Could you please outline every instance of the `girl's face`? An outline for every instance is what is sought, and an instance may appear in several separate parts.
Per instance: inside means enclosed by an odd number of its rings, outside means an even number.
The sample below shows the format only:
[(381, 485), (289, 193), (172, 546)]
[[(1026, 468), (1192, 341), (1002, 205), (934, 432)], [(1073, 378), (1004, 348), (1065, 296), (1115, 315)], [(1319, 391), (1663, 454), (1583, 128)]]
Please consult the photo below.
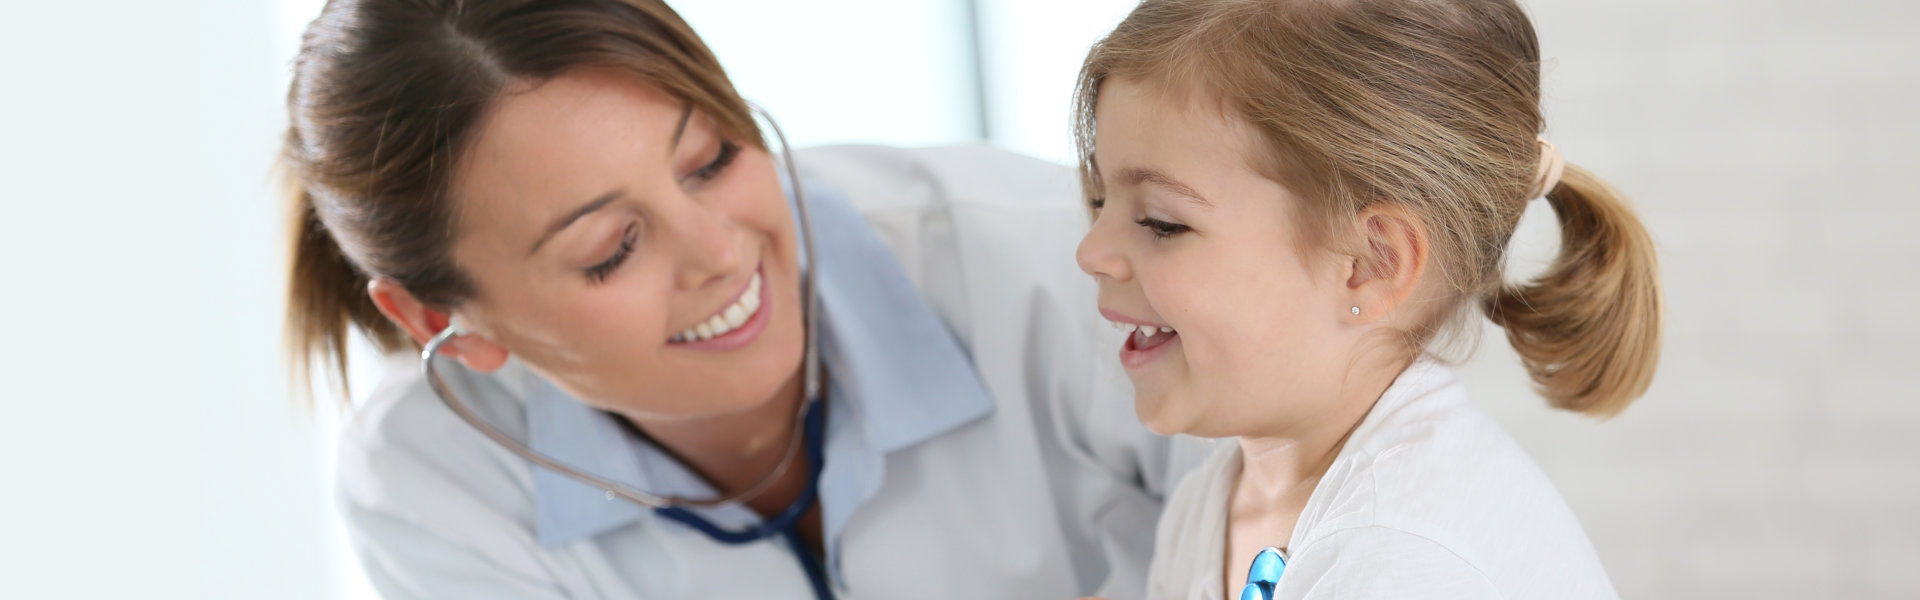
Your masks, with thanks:
[(475, 281), (478, 294), (457, 311), (472, 329), (586, 403), (640, 419), (689, 419), (740, 413), (765, 404), (797, 377), (803, 342), (794, 226), (768, 153), (746, 140), (726, 138), (710, 117), (627, 75), (582, 71), (509, 92), (495, 104), (461, 166), (454, 185), (458, 227), (453, 261)]
[(1250, 431), (1279, 432), (1323, 416), (1337, 400), (1357, 333), (1350, 323), (1349, 260), (1329, 251), (1302, 251), (1297, 195), (1252, 167), (1259, 141), (1249, 126), (1229, 120), (1215, 104), (1164, 94), (1121, 78), (1104, 83), (1096, 111), (1097, 132), (1094, 156), (1106, 197), (1095, 201), (1095, 221), (1076, 253), (1081, 269), (1097, 278), (1101, 313), (1115, 324), (1147, 328), (1128, 337), (1119, 355), (1136, 388), (1136, 410), (1143, 423), (1158, 433), (1224, 437)]

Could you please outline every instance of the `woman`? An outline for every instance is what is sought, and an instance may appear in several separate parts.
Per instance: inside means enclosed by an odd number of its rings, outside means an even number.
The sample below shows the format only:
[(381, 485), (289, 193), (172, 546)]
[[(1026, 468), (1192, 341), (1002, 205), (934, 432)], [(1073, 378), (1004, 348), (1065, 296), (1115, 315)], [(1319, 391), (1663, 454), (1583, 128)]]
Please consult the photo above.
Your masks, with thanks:
[[(340, 498), (353, 539), (374, 584), (388, 598), (979, 598), (1139, 597), (1172, 450), (1124, 411), (1125, 380), (1095, 357), (1092, 287), (1073, 272), (1074, 223), (1084, 226), (1070, 172), (984, 149), (909, 152), (850, 148), (802, 155), (793, 206), (756, 123), (711, 53), (667, 5), (648, 0), (477, 1), (333, 0), (307, 32), (291, 89), (287, 163), (299, 179), (288, 318), (299, 360), (328, 356), (338, 367), (351, 328), (396, 357), (341, 444)], [(612, 482), (590, 485), (532, 461), (474, 428), (443, 403), (409, 351), (424, 345), (441, 359), (446, 395), (530, 450)], [(817, 276), (818, 326), (810, 332), (804, 281)], [(811, 217), (812, 252), (797, 227), (793, 208)]]

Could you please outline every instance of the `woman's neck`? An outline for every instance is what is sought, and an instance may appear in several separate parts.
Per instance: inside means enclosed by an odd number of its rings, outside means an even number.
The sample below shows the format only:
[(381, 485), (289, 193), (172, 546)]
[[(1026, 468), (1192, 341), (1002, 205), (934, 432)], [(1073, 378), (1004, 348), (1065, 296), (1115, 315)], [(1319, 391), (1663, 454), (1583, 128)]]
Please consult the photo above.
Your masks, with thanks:
[[(627, 419), (649, 438), (705, 480), (723, 496), (739, 493), (758, 483), (786, 459), (789, 449), (799, 442), (799, 410), (804, 399), (804, 377), (796, 373), (768, 401), (744, 412), (690, 419), (656, 420)], [(786, 506), (804, 485), (809, 466), (804, 452), (799, 452), (771, 488), (749, 501), (749, 506), (770, 505), (776, 511)]]

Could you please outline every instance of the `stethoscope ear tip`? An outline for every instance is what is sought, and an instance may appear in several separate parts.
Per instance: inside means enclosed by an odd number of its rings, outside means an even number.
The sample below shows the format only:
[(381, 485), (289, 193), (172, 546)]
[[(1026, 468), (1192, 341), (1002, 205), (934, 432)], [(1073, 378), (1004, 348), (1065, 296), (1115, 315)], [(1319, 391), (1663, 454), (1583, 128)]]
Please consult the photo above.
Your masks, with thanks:
[(456, 337), (468, 334), (468, 331), (457, 316), (453, 316), (449, 318), (447, 327), (442, 331), (449, 337)]

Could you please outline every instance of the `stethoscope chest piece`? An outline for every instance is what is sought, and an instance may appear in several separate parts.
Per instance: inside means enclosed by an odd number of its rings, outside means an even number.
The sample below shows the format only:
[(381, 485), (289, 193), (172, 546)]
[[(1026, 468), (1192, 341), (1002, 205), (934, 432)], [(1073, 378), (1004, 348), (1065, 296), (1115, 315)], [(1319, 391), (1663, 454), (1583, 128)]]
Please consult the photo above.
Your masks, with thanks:
[(1248, 579), (1239, 596), (1240, 600), (1273, 600), (1278, 581), (1286, 568), (1285, 558), (1277, 548), (1269, 547), (1258, 552), (1249, 569)]

